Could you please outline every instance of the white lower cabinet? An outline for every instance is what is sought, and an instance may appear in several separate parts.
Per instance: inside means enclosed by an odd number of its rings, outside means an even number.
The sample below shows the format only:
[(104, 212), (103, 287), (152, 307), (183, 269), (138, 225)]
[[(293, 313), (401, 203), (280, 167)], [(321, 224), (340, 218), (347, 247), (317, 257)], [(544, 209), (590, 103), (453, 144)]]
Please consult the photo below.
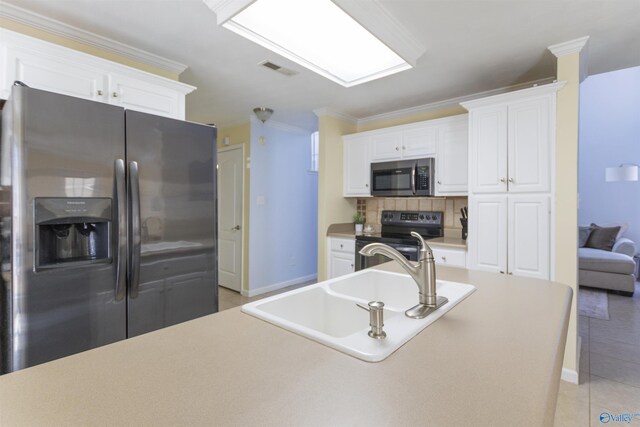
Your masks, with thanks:
[(469, 235), (467, 240), (469, 249), (469, 268), (529, 277), (549, 279), (550, 273), (549, 265), (550, 249), (550, 203), (548, 195), (525, 195), (519, 196), (491, 195), (470, 196), (469, 203)]
[(327, 275), (329, 279), (345, 275), (355, 271), (355, 239), (330, 237), (328, 239), (328, 249), (329, 253), (328, 260), (328, 270)]
[(466, 250), (461, 248), (448, 247), (444, 247), (438, 246), (431, 244), (430, 247), (431, 247), (435, 262), (438, 265), (444, 265), (465, 268), (466, 266)]

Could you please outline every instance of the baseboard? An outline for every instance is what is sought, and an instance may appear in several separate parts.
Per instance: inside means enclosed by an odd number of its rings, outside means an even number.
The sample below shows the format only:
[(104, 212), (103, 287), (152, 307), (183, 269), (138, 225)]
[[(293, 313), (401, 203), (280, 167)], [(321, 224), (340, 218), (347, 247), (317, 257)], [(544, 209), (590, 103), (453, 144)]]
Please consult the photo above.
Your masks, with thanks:
[(317, 279), (317, 273), (312, 275), (304, 276), (292, 279), (287, 281), (274, 284), (256, 289), (242, 290), (241, 293), (243, 296), (250, 297), (267, 293), (284, 288), (298, 284)]
[(561, 380), (574, 384), (579, 384), (578, 377), (578, 372), (575, 370), (571, 370), (566, 368), (562, 368), (561, 379)]

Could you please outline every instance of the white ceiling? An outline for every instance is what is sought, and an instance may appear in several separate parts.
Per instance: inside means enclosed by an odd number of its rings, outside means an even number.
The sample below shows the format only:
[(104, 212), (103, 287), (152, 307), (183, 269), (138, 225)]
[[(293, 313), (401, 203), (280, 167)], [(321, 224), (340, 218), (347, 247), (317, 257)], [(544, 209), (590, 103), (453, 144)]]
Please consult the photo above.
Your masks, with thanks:
[[(3, 0), (9, 3), (80, 28), (188, 65), (180, 79), (199, 88), (187, 98), (187, 119), (223, 126), (246, 121), (255, 106), (266, 106), (275, 109), (274, 120), (312, 129), (315, 122), (314, 109), (326, 107), (359, 118), (422, 105), (554, 76), (556, 59), (546, 50), (547, 46), (589, 35), (588, 71), (594, 74), (640, 65), (640, 0), (379, 0), (427, 50), (414, 69), (351, 88), (344, 88), (221, 27), (216, 27), (214, 13), (200, 0)], [(300, 72), (292, 77), (287, 77), (257, 65), (265, 59)]]

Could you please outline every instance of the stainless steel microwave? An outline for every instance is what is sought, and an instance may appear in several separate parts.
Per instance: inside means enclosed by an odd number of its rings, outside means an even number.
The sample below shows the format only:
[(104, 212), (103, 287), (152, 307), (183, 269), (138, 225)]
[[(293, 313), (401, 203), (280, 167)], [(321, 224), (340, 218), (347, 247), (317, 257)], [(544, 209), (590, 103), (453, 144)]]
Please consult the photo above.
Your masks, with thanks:
[(434, 196), (434, 158), (417, 159), (390, 162), (374, 163), (371, 164), (371, 196)]

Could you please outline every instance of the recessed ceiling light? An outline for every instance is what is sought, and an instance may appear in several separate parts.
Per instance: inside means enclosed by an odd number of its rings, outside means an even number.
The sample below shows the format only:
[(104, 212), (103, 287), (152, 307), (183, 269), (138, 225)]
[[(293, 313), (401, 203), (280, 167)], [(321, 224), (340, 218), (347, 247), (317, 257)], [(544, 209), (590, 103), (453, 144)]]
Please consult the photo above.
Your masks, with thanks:
[(239, 34), (317, 73), (346, 87), (352, 86), (376, 79), (411, 68), (411, 65), (330, 0), (256, 0), (238, 12), (228, 17), (222, 24), (226, 28)]

